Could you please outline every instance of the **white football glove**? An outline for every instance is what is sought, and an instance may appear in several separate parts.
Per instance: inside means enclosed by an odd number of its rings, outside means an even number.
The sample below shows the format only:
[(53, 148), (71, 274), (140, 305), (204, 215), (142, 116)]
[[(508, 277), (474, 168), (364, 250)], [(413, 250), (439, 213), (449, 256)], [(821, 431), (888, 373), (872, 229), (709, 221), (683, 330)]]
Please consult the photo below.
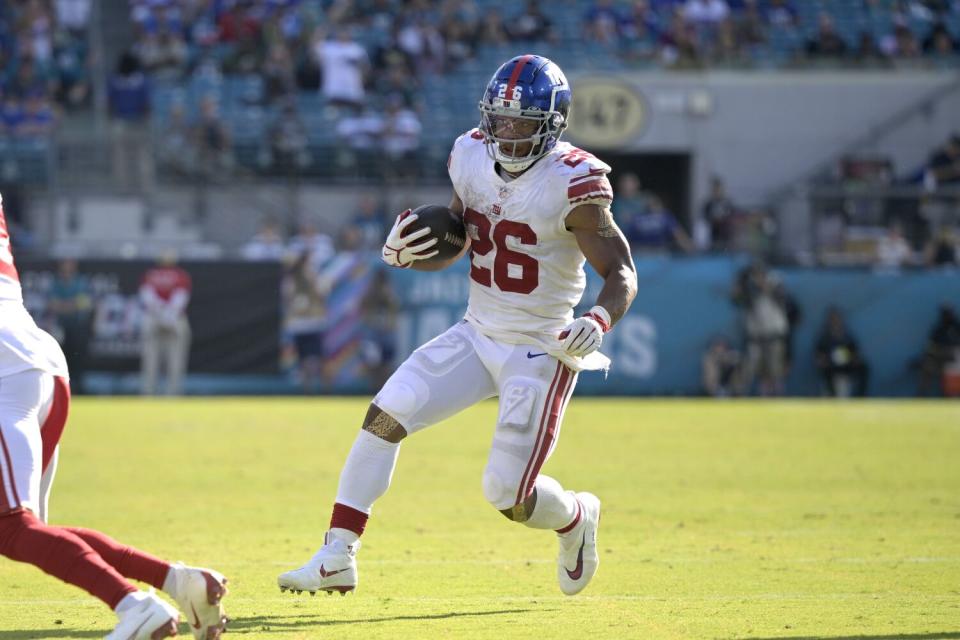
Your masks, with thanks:
[(404, 236), (403, 232), (408, 226), (418, 219), (418, 215), (412, 214), (409, 208), (398, 216), (390, 232), (382, 249), (381, 258), (388, 265), (401, 268), (407, 268), (415, 261), (429, 258), (438, 254), (439, 250), (427, 251), (439, 241), (433, 238), (414, 245), (415, 241), (430, 234), (430, 228), (426, 227)]
[(606, 309), (601, 306), (594, 306), (586, 314), (576, 319), (561, 332), (559, 337), (563, 342), (563, 349), (571, 356), (584, 357), (595, 351), (601, 346), (604, 334), (610, 330), (611, 322), (610, 316)]

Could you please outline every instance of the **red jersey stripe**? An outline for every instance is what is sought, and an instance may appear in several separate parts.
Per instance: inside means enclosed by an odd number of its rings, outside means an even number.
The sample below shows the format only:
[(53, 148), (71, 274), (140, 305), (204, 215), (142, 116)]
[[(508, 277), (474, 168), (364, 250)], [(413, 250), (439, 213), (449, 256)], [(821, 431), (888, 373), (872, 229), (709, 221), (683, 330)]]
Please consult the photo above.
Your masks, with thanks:
[(572, 199), (580, 197), (595, 191), (601, 191), (609, 193), (612, 198), (612, 189), (608, 180), (602, 178), (600, 179), (595, 179), (572, 186), (568, 187), (568, 198)]

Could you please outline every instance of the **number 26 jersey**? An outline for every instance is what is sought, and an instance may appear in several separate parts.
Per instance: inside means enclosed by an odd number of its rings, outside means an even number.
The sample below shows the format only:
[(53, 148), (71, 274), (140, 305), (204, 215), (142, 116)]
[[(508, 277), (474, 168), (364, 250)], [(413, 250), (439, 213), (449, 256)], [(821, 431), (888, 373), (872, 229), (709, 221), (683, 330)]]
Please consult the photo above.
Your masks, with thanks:
[(609, 363), (605, 357), (584, 359), (570, 356), (562, 350), (559, 334), (573, 319), (573, 310), (580, 300), (585, 287), (584, 256), (573, 233), (566, 229), (566, 216), (581, 203), (609, 207), (614, 196), (607, 175), (611, 168), (595, 157), (565, 142), (558, 142), (552, 150), (516, 179), (506, 181), (498, 173), (480, 132), (475, 129), (460, 136), (454, 144), (448, 163), (449, 174), (454, 188), (464, 205), (464, 223), (470, 240), (470, 290), (466, 319), (480, 332), (494, 339), (513, 344), (533, 344), (560, 359), (575, 370), (603, 368)]

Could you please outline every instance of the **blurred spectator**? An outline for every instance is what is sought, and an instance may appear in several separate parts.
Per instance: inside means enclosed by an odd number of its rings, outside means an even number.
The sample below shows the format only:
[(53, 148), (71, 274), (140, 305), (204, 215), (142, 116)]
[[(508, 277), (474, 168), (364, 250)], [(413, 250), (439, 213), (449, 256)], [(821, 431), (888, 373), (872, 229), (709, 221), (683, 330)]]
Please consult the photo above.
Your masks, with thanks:
[(241, 255), (243, 259), (251, 261), (282, 261), (286, 254), (286, 247), (276, 221), (271, 218), (267, 218), (262, 221), (258, 231), (241, 249)]
[(194, 131), (194, 144), (197, 151), (197, 167), (203, 177), (210, 179), (216, 179), (233, 167), (232, 145), (230, 136), (220, 117), (218, 101), (212, 96), (205, 96), (200, 102), (200, 116)]
[(528, 0), (522, 13), (512, 19), (508, 32), (514, 41), (523, 42), (557, 42), (557, 36), (552, 26), (552, 22), (547, 15), (541, 8), (537, 0)]
[(441, 25), (440, 32), (445, 44), (445, 51), (448, 65), (445, 71), (455, 70), (464, 61), (474, 57), (476, 48), (476, 34), (465, 21), (458, 19), (449, 19)]
[(612, 210), (618, 223), (622, 228), (626, 228), (630, 221), (646, 212), (648, 207), (648, 195), (641, 190), (641, 183), (637, 175), (633, 173), (624, 173), (617, 182), (616, 197), (612, 205)]
[(936, 151), (930, 158), (924, 177), (924, 181), (928, 188), (933, 189), (940, 185), (960, 184), (960, 133), (954, 133), (947, 141), (942, 148)]
[(391, 284), (388, 270), (378, 269), (375, 273), (373, 279), (360, 304), (365, 337), (361, 346), (361, 356), (363, 360), (365, 372), (369, 379), (371, 388), (380, 388), (391, 374), (396, 353), (396, 321), (400, 306), (400, 301)]
[(807, 54), (814, 58), (844, 58), (848, 52), (847, 44), (835, 29), (833, 18), (828, 13), (820, 13), (818, 20), (818, 30), (816, 36), (808, 41), (806, 47)]
[(335, 39), (326, 39), (324, 30), (318, 30), (314, 40), (313, 53), (322, 70), (322, 94), (334, 105), (361, 108), (365, 101), (364, 86), (365, 76), (369, 63), (366, 51), (353, 37), (348, 26), (338, 26)]
[(792, 0), (770, 0), (766, 5), (764, 15), (767, 23), (778, 27), (794, 27), (799, 21), (799, 16)]
[(420, 85), (404, 65), (393, 65), (378, 75), (375, 87), (378, 94), (389, 99), (400, 97), (401, 105), (421, 112), (423, 105), (419, 95)]
[(877, 242), (875, 266), (883, 268), (897, 269), (910, 264), (913, 258), (913, 251), (909, 244), (904, 237), (900, 223), (894, 222), (888, 228), (886, 234)]
[(709, 245), (712, 249), (722, 251), (729, 249), (733, 230), (733, 218), (736, 213), (736, 208), (727, 195), (724, 182), (720, 177), (714, 176), (711, 180), (710, 194), (702, 209), (702, 216), (709, 226)]
[(187, 46), (183, 38), (179, 33), (165, 30), (157, 33), (146, 34), (136, 46), (136, 52), (145, 70), (162, 76), (173, 77), (179, 74), (186, 64), (188, 56)]
[(755, 262), (737, 275), (731, 300), (743, 310), (743, 323), (747, 344), (747, 353), (744, 377), (744, 390), (749, 392), (756, 378), (759, 392), (762, 396), (782, 395), (788, 362), (787, 343), (790, 326), (786, 301), (783, 296), (784, 290), (779, 287), (779, 279), (769, 273), (763, 263)]
[(629, 61), (644, 62), (652, 60), (656, 57), (656, 43), (660, 34), (660, 20), (656, 13), (651, 9), (649, 0), (634, 0), (630, 11), (619, 24), (620, 42), (624, 57)]
[(297, 358), (297, 366), (299, 381), (305, 393), (315, 392), (321, 379), (324, 353), (324, 338), (327, 322), (326, 297), (330, 288), (323, 282), (318, 273), (311, 265), (315, 261), (309, 249), (300, 252), (289, 266), (283, 282), (284, 318), (285, 331), (293, 340)]
[(794, 346), (796, 332), (802, 318), (802, 310), (796, 298), (785, 287), (782, 280), (775, 276), (771, 276), (773, 283), (773, 294), (782, 306), (786, 314), (787, 320), (787, 332), (785, 340), (785, 368), (784, 379), (788, 375), (793, 366), (795, 353)]
[(739, 351), (734, 348), (725, 337), (719, 336), (712, 339), (706, 351), (703, 355), (701, 363), (702, 383), (706, 394), (713, 397), (729, 397), (742, 395), (742, 380), (741, 376), (742, 356)]
[(385, 217), (386, 215), (377, 198), (370, 194), (360, 195), (355, 214), (349, 223), (360, 231), (361, 237), (360, 243), (362, 248), (368, 250), (379, 250), (383, 243), (386, 235)]
[(480, 43), (488, 45), (504, 45), (509, 43), (509, 37), (500, 12), (494, 8), (490, 8), (484, 15), (478, 31)]
[(49, 305), (61, 334), (61, 346), (67, 358), (70, 372), (70, 384), (73, 393), (78, 394), (84, 393), (84, 384), (87, 367), (93, 308), (92, 290), (88, 278), (78, 274), (76, 261), (68, 259), (61, 262), (58, 266), (58, 271), (50, 290)]
[(320, 232), (317, 222), (313, 218), (306, 217), (300, 221), (297, 234), (290, 239), (287, 250), (289, 255), (298, 256), (309, 254), (309, 264), (316, 273), (320, 273), (323, 267), (334, 255), (334, 249), (333, 242), (330, 236)]
[(691, 253), (695, 250), (693, 244), (685, 230), (680, 226), (675, 217), (664, 205), (662, 201), (658, 196), (652, 194), (647, 197), (647, 207), (639, 215), (635, 215), (625, 222), (623, 230), (627, 239), (635, 251), (641, 253), (659, 253), (668, 252), (678, 249), (685, 253)]
[(583, 21), (585, 34), (590, 38), (600, 43), (611, 44), (617, 40), (622, 19), (618, 8), (614, 6), (613, 0), (595, 0), (594, 4), (586, 11)]
[(158, 136), (156, 142), (156, 157), (163, 168), (181, 177), (192, 175), (196, 167), (196, 150), (193, 130), (187, 119), (183, 102), (176, 102), (171, 107), (164, 127)]
[(685, 21), (682, 12), (675, 12), (671, 20), (669, 30), (660, 33), (660, 62), (666, 66), (681, 69), (698, 68), (702, 66), (703, 61), (703, 54), (698, 33), (693, 23)]
[(263, 67), (262, 73), (264, 77), (267, 102), (271, 104), (296, 96), (296, 73), (292, 56), (289, 49), (284, 44), (277, 44), (272, 47)]
[(417, 154), (420, 148), (421, 124), (416, 113), (403, 107), (402, 100), (397, 96), (392, 96), (388, 98), (383, 121), (382, 142), (383, 149), (386, 153), (385, 162), (385, 176), (394, 178), (415, 177), (418, 172), (418, 161)]
[(26, 117), (25, 111), (22, 103), (18, 96), (11, 92), (7, 92), (3, 97), (2, 104), (0, 104), (0, 134), (6, 137), (14, 137), (19, 136), (22, 132), (22, 126)]
[(90, 22), (92, 0), (55, 0), (57, 22), (59, 26), (69, 31), (73, 35), (77, 37), (85, 37)]
[(744, 5), (740, 12), (736, 15), (734, 20), (736, 39), (742, 46), (751, 47), (767, 42), (765, 19), (760, 10), (757, 0), (745, 0)]
[(924, 40), (922, 49), (924, 53), (937, 57), (944, 58), (949, 58), (960, 53), (960, 43), (954, 39), (951, 33), (943, 22), (938, 22)]
[(142, 328), (141, 391), (142, 395), (156, 395), (158, 376), (162, 367), (167, 371), (166, 395), (179, 395), (182, 390), (183, 377), (187, 369), (191, 337), (191, 332), (186, 310), (190, 299), (192, 284), (189, 274), (177, 265), (176, 255), (169, 250), (158, 261), (157, 265), (147, 270), (142, 279), (139, 295), (143, 308)]
[(687, 0), (683, 7), (683, 14), (685, 20), (696, 25), (716, 25), (727, 19), (730, 13), (730, 8), (725, 0)]
[(952, 230), (948, 227), (941, 227), (931, 237), (924, 250), (924, 258), (926, 266), (935, 267), (952, 267), (960, 264), (960, 257), (957, 244)]
[(36, 93), (27, 97), (22, 122), (18, 133), (23, 136), (36, 137), (46, 137), (53, 132), (56, 122), (55, 115), (51, 106), (43, 94)]
[(15, 67), (12, 79), (10, 79), (6, 91), (21, 98), (31, 95), (47, 95), (51, 94), (56, 82), (46, 71), (46, 67), (38, 66), (34, 59), (28, 55), (21, 59)]
[(919, 56), (921, 52), (919, 44), (915, 36), (906, 21), (900, 21), (895, 23), (893, 32), (888, 34), (881, 38), (880, 44), (880, 48), (883, 53), (889, 57), (901, 59), (906, 58), (913, 58)]
[(75, 37), (65, 39), (57, 44), (55, 52), (58, 75), (56, 98), (58, 102), (68, 108), (78, 108), (86, 105), (90, 94), (90, 73), (88, 66), (85, 41)]
[(140, 188), (149, 189), (152, 183), (152, 155), (143, 135), (144, 129), (143, 124), (149, 112), (149, 87), (146, 76), (142, 72), (139, 61), (132, 53), (126, 52), (119, 59), (116, 73), (109, 79), (108, 94), (112, 131), (112, 154), (113, 174), (118, 183), (127, 187), (132, 185), (134, 176), (139, 180)]
[(817, 341), (815, 349), (816, 366), (823, 380), (826, 395), (833, 397), (847, 397), (852, 396), (863, 397), (867, 395), (869, 369), (860, 351), (858, 343), (849, 330), (842, 314), (838, 308), (832, 306), (828, 311)]
[(296, 104), (292, 99), (284, 104), (280, 115), (275, 122), (270, 132), (270, 143), (273, 156), (274, 166), (284, 172), (294, 172), (301, 171), (309, 165), (311, 160), (308, 148), (308, 140), (306, 127), (299, 115)]
[(431, 74), (440, 71), (443, 65), (443, 55), (444, 45), (442, 36), (436, 26), (424, 19), (411, 19), (399, 29), (397, 44), (412, 63), (414, 71), (418, 77), (427, 74)]
[(361, 176), (380, 177), (383, 173), (379, 170), (383, 161), (380, 140), (385, 128), (384, 117), (368, 106), (358, 113), (344, 117), (337, 124), (336, 133), (340, 143), (337, 149), (338, 165)]
[(868, 31), (863, 31), (860, 35), (858, 44), (855, 53), (855, 58), (858, 63), (862, 65), (875, 65), (887, 62), (888, 58), (882, 52), (872, 33)]
[(947, 304), (940, 306), (937, 320), (930, 332), (920, 362), (919, 380), (917, 392), (919, 396), (926, 396), (932, 392), (936, 394), (941, 386), (945, 367), (952, 362), (960, 359), (960, 321), (954, 308)]
[(260, 25), (252, 13), (250, 2), (236, 2), (234, 3), (226, 3), (227, 8), (218, 19), (219, 41), (226, 43), (236, 42), (245, 39), (254, 39), (259, 36)]

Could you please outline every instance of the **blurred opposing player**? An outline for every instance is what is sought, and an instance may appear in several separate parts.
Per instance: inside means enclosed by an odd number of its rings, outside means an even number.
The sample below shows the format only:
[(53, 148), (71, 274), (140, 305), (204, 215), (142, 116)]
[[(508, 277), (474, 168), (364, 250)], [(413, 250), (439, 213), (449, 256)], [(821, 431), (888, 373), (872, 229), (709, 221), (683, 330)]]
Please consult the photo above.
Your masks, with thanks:
[[(561, 590), (570, 596), (581, 591), (595, 574), (599, 559), (595, 548), (601, 501), (590, 493), (565, 491), (558, 481), (539, 472), (556, 445), (563, 414), (581, 370), (605, 369), (610, 361), (598, 351), (605, 333), (623, 316), (636, 294), (636, 276), (628, 245), (611, 216), (612, 189), (607, 177), (610, 167), (591, 155), (559, 140), (566, 126), (572, 92), (559, 66), (540, 56), (524, 54), (502, 65), (493, 76), (479, 105), (482, 116), (480, 127), (459, 136), (447, 163), (454, 190), (450, 209), (462, 216), (468, 232), (471, 257), (469, 305), (464, 320), (416, 350), (387, 381), (370, 406), (360, 432), (344, 466), (325, 544), (304, 567), (279, 576), (281, 590), (350, 592), (357, 584), (356, 554), (372, 505), (389, 487), (401, 440), (486, 398), (499, 396), (499, 412), (481, 488), (486, 499), (508, 518), (532, 528), (555, 530), (559, 538), (558, 577)], [(416, 217), (406, 212), (398, 218), (383, 248), (382, 257), (389, 265), (430, 271), (447, 265), (421, 262), (435, 254), (428, 229), (402, 235)], [(606, 280), (594, 307), (579, 319), (572, 316), (585, 288), (584, 259)]]
[(172, 564), (120, 543), (95, 530), (47, 525), (49, 496), (57, 464), (60, 437), (66, 423), (70, 400), (67, 366), (62, 350), (50, 335), (38, 328), (24, 307), (18, 273), (15, 267), (0, 197), (0, 555), (32, 565), (99, 598), (118, 614), (119, 621), (107, 640), (157, 639), (177, 635), (178, 610), (152, 592), (139, 591), (127, 578), (143, 581), (166, 592), (175, 600), (187, 618), (195, 638), (209, 640), (219, 637), (226, 623), (221, 602), (226, 590), (224, 577), (215, 571)]

